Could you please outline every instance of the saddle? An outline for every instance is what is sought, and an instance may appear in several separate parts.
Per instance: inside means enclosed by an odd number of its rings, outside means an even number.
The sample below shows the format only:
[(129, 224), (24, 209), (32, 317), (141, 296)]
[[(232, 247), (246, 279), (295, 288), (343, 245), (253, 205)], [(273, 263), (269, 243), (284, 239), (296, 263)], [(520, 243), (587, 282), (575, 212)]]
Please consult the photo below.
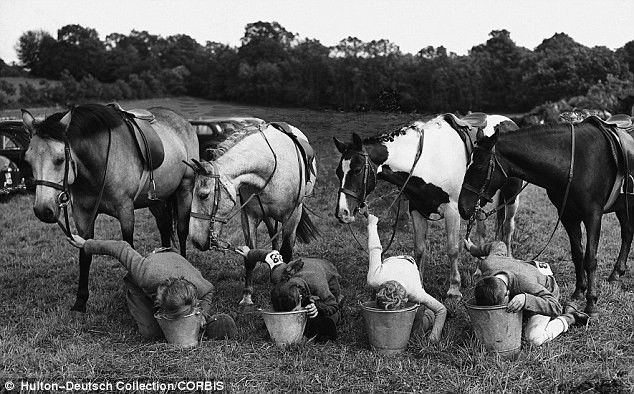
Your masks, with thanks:
[(582, 123), (588, 122), (600, 130), (608, 143), (614, 161), (617, 167), (617, 176), (611, 193), (603, 209), (607, 210), (614, 202), (618, 198), (619, 194), (634, 195), (634, 177), (631, 173), (629, 163), (634, 163), (634, 139), (632, 135), (634, 128), (631, 117), (624, 115), (615, 115), (605, 120), (593, 115), (586, 118)]
[(455, 114), (449, 113), (443, 115), (443, 119), (455, 129), (465, 145), (466, 149), (467, 160), (469, 160), (472, 151), (474, 147), (474, 143), (476, 140), (476, 135), (478, 130), (483, 129), (487, 126), (487, 116), (485, 113), (475, 112), (459, 118)]
[(137, 147), (147, 170), (150, 171), (154, 170), (162, 164), (165, 154), (163, 144), (160, 138), (154, 129), (151, 124), (155, 121), (154, 115), (149, 111), (142, 109), (135, 109), (125, 110), (117, 103), (112, 103), (107, 104), (118, 111), (122, 116), (136, 142)]
[(304, 160), (306, 178), (306, 183), (309, 183), (316, 175), (314, 171), (313, 161), (315, 156), (314, 150), (308, 141), (296, 135), (288, 124), (284, 122), (271, 122), (269, 124), (282, 132), (291, 138), (296, 145), (299, 149), (301, 153)]

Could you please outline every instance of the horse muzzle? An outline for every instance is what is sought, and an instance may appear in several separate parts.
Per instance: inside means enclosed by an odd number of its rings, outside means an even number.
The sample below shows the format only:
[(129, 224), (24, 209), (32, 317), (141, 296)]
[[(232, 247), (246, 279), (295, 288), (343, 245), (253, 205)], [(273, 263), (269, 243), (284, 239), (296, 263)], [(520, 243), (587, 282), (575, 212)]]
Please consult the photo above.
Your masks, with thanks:
[(52, 206), (48, 204), (36, 204), (33, 208), (35, 216), (41, 221), (45, 223), (57, 223), (60, 211), (58, 206)]

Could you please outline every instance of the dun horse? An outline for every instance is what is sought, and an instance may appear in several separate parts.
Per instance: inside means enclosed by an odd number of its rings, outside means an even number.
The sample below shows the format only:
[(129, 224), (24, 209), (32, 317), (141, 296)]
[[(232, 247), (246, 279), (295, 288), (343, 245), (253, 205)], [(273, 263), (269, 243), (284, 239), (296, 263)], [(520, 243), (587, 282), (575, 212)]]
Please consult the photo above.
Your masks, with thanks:
[[(43, 222), (54, 223), (60, 220), (60, 212), (64, 211), (66, 226), (70, 226), (66, 205), (71, 204), (73, 218), (79, 235), (85, 238), (93, 238), (96, 216), (102, 212), (119, 220), (123, 239), (132, 245), (135, 216), (134, 209), (149, 207), (157, 222), (163, 246), (169, 246), (172, 232), (172, 208), (176, 204), (177, 226), (181, 254), (185, 254), (194, 173), (181, 161), (198, 158), (198, 142), (194, 130), (185, 118), (166, 108), (151, 108), (151, 114), (144, 112), (146, 116), (154, 115), (152, 126), (158, 137), (155, 156), (152, 170), (142, 157), (141, 147), (135, 140), (135, 132), (122, 111), (111, 106), (89, 104), (76, 107), (70, 111), (53, 114), (42, 121), (36, 121), (28, 111), (23, 110), (23, 122), (32, 135), (26, 155), (36, 181), (35, 199), (33, 208), (36, 216)], [(89, 294), (88, 285), (91, 257), (81, 250), (79, 258), (80, 271), (77, 298), (72, 310), (85, 312)], [(70, 228), (62, 226), (68, 236)]]
[[(366, 197), (374, 190), (377, 179), (385, 180), (401, 188), (408, 199), (414, 234), (416, 260), (422, 272), (424, 258), (428, 247), (427, 242), (428, 221), (433, 217), (444, 218), (446, 230), (446, 250), (451, 267), (449, 278), (450, 283), (447, 296), (461, 298), (461, 279), (458, 265), (460, 218), (458, 211), (458, 197), (469, 158), (466, 144), (448, 122), (445, 114), (425, 122), (419, 121), (395, 131), (362, 140), (358, 135), (353, 133), (352, 143), (346, 144), (334, 138), (335, 144), (342, 156), (336, 172), (340, 182), (336, 215), (341, 223), (352, 223), (360, 207), (366, 205)], [(512, 180), (507, 186), (504, 197), (509, 198), (505, 211), (498, 214), (498, 227), (504, 228), (498, 232), (509, 245), (514, 228), (514, 217), (519, 201), (516, 195), (522, 185), (520, 180)], [(486, 133), (492, 134), (494, 125), (510, 119), (497, 115), (486, 116), (486, 125), (481, 124)], [(485, 227), (480, 224), (478, 230), (482, 239)]]
[[(615, 156), (619, 149), (607, 134), (602, 133), (601, 120), (595, 119), (573, 126), (566, 124), (536, 126), (508, 132), (505, 123), (491, 137), (481, 136), (474, 151), (473, 159), (464, 177), (464, 185), (459, 198), (460, 215), (465, 219), (472, 218), (482, 198), (487, 198), (502, 186), (508, 177), (517, 177), (546, 189), (547, 195), (560, 213), (562, 223), (569, 237), (576, 276), (576, 286), (572, 298), (581, 300), (586, 291), (586, 312), (593, 315), (598, 313), (597, 304), (596, 255), (600, 234), (602, 214), (615, 211), (621, 227), (621, 246), (619, 255), (609, 280), (616, 281), (627, 271), (626, 264), (634, 231), (632, 220), (634, 213), (634, 201), (618, 191), (623, 177), (619, 164), (624, 160)], [(621, 132), (621, 140), (631, 145), (623, 151), (631, 152), (633, 141), (627, 134)], [(583, 221), (587, 234), (585, 255), (583, 251), (581, 225)]]
[[(201, 250), (217, 247), (230, 249), (231, 245), (221, 238), (223, 226), (234, 215), (241, 213), (243, 235), (248, 246), (254, 248), (257, 244), (257, 228), (263, 220), (273, 241), (273, 248), (279, 250), (285, 261), (290, 262), (296, 238), (303, 242), (308, 242), (318, 234), (303, 205), (304, 198), (312, 193), (316, 175), (316, 169), (311, 148), (305, 136), (296, 128), (283, 123), (248, 127), (232, 135), (220, 144), (212, 161), (201, 163), (197, 161), (190, 165), (196, 169), (196, 175), (190, 224), (190, 234), (194, 246)], [(245, 258), (245, 286), (240, 304), (252, 305), (252, 275), (255, 265), (248, 264)]]

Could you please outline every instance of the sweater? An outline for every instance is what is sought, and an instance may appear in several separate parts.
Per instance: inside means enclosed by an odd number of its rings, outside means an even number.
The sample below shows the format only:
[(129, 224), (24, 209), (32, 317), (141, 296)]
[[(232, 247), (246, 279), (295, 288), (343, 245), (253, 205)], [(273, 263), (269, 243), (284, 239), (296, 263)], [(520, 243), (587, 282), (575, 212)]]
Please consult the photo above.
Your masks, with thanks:
[(558, 300), (559, 296), (559, 289), (553, 276), (544, 274), (536, 267), (532, 261), (523, 261), (506, 256), (506, 245), (500, 240), (481, 246), (478, 251), (489, 255), (478, 264), (483, 277), (504, 274), (508, 276), (508, 287), (511, 299), (516, 295), (524, 293), (526, 297), (526, 302), (523, 309), (533, 313), (555, 317), (561, 315), (562, 307)]
[(204, 313), (209, 313), (211, 309), (211, 302), (214, 291), (213, 285), (203, 277), (199, 270), (192, 266), (186, 259), (176, 252), (170, 250), (150, 254), (144, 258), (125, 241), (105, 240), (87, 240), (84, 246), (84, 251), (89, 254), (101, 254), (115, 257), (129, 273), (131, 277), (149, 298), (154, 300), (158, 286), (167, 279), (174, 277), (178, 278), (182, 277), (191, 282), (197, 289), (200, 306)]
[(416, 264), (412, 258), (408, 256), (393, 256), (382, 260), (382, 247), (380, 241), (376, 224), (368, 224), (369, 269), (367, 275), (367, 282), (369, 286), (375, 289), (379, 288), (385, 282), (392, 280), (399, 282), (405, 289), (408, 295), (409, 300), (423, 305), (428, 308), (434, 313), (435, 317), (434, 323), (430, 334), (430, 338), (439, 339), (446, 317), (447, 311), (445, 306), (425, 291), (422, 284), (419, 270)]

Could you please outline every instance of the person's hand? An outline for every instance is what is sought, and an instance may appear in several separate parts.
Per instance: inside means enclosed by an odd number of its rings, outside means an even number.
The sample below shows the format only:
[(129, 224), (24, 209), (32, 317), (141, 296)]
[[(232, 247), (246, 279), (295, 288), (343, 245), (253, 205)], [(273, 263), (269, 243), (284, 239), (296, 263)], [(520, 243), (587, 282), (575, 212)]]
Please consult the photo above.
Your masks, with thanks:
[(244, 257), (246, 257), (248, 253), (251, 249), (246, 245), (242, 246), (240, 246), (235, 248), (235, 251), (239, 254)]
[(67, 238), (67, 241), (73, 246), (80, 249), (84, 247), (86, 240), (80, 236), (76, 234), (71, 234), (71, 236)]
[(312, 318), (316, 318), (318, 314), (318, 311), (316, 305), (312, 302), (305, 307), (305, 309), (307, 312), (308, 317), (312, 319)]
[(371, 214), (368, 214), (368, 225), (371, 226), (376, 226), (378, 223), (378, 219), (375, 215)]
[(469, 239), (464, 239), (463, 242), (464, 247), (469, 253), (471, 249), (471, 247), (475, 246), (471, 240)]
[(507, 312), (514, 312), (512, 313), (518, 312), (523, 309), (524, 306), (526, 302), (526, 294), (522, 293), (515, 296), (511, 300), (507, 306)]

